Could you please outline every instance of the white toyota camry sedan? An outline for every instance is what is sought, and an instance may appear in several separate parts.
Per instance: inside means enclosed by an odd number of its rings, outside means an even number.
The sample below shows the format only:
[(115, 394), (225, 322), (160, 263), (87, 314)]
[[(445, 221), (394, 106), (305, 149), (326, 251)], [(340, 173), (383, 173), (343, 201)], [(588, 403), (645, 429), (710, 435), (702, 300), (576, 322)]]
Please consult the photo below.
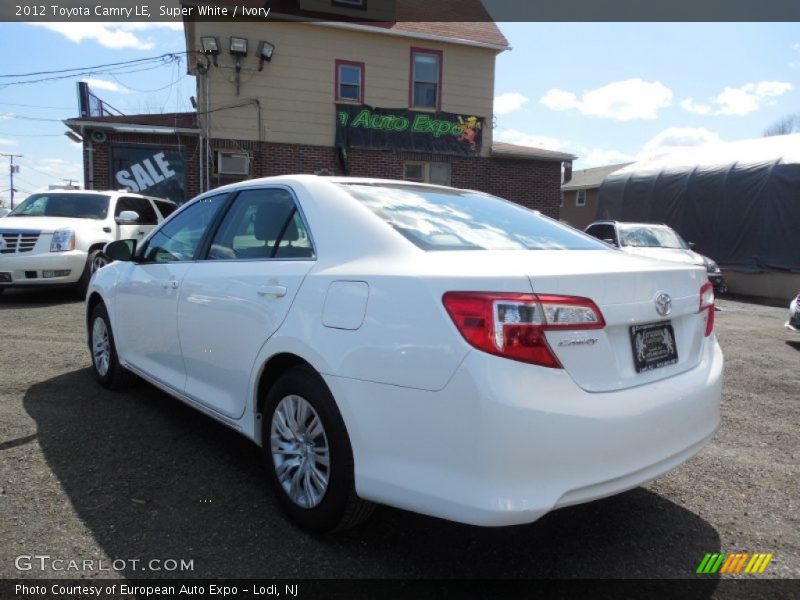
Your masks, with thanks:
[(553, 509), (619, 493), (666, 473), (700, 451), (718, 426), (723, 357), (713, 332), (714, 296), (704, 268), (631, 256), (535, 212), (480, 192), (386, 180), (289, 176), (248, 181), (208, 192), (183, 206), (141, 242), (116, 241), (105, 248), (114, 263), (94, 274), (87, 297), (87, 336), (97, 381), (113, 389), (141, 378), (255, 441), (262, 449), (279, 501), (293, 520), (310, 531), (328, 531), (350, 527), (366, 517), (376, 502), (469, 524), (496, 526), (531, 522)]

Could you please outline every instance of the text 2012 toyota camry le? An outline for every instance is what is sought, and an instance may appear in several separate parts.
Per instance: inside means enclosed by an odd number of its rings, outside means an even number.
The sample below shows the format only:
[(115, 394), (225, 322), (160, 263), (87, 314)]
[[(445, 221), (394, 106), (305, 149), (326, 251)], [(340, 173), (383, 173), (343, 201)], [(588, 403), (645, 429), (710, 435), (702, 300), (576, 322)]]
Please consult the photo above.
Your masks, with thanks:
[(141, 243), (114, 241), (105, 250), (116, 262), (94, 274), (87, 299), (88, 339), (97, 380), (108, 388), (122, 386), (138, 376), (254, 440), (262, 449), (280, 502), (291, 517), (308, 530), (327, 531), (349, 527), (366, 517), (377, 502), (460, 522), (491, 526), (532, 522), (552, 509), (611, 495), (636, 486), (675, 468), (703, 448), (718, 426), (723, 357), (713, 332), (714, 296), (704, 268), (632, 256), (520, 206), (477, 192), (395, 181), (289, 176), (244, 182), (209, 192), (182, 207)]

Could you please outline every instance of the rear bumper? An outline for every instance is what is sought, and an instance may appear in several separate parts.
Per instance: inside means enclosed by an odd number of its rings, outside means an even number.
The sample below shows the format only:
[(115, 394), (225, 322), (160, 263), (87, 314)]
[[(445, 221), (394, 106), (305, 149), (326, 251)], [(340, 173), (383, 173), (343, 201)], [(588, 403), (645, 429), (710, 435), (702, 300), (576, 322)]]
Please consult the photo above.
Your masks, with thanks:
[(554, 508), (588, 501), (628, 490), (673, 469), (698, 452), (707, 443), (718, 426), (723, 357), (714, 337), (706, 342), (702, 361), (695, 369), (658, 382), (614, 392), (590, 393), (579, 388), (564, 371), (534, 367), (472, 350), (444, 390), (431, 392), (326, 376), (346, 422), (353, 446), (357, 491), (364, 498), (434, 516), (475, 525), (498, 526), (532, 522)]
[[(85, 268), (88, 253), (78, 250), (68, 252), (37, 254), (22, 253), (5, 255), (0, 255), (0, 287), (33, 287), (74, 284), (79, 280)], [(55, 277), (44, 277), (46, 271), (69, 271), (69, 274)]]

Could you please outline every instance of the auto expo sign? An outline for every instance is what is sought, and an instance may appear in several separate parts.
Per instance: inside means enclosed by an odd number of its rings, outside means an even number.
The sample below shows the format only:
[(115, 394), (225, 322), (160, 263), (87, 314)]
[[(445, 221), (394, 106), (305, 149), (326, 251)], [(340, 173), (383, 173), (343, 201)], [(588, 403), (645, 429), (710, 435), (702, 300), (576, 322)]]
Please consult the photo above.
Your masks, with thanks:
[(113, 185), (122, 187), (131, 191), (157, 197), (168, 198), (180, 204), (186, 201), (184, 179), (184, 158), (178, 150), (166, 150), (162, 148), (117, 146), (112, 149), (112, 171)]
[(398, 109), (379, 108), (356, 105), (337, 104), (336, 146), (342, 148), (377, 148), (456, 155), (476, 155), (480, 153), (484, 121), (482, 117), (441, 112), (430, 113)]

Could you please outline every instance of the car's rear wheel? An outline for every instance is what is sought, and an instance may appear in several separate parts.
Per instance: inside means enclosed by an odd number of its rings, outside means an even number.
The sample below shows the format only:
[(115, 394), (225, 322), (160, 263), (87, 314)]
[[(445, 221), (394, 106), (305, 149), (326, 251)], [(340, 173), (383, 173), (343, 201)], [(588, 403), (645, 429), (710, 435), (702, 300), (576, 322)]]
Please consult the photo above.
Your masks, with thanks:
[(331, 394), (321, 377), (310, 367), (298, 366), (290, 369), (279, 378), (268, 392), (263, 413), (263, 451), (269, 475), (281, 505), (293, 521), (305, 530), (321, 533), (347, 529), (356, 525), (368, 517), (374, 509), (374, 504), (360, 499), (355, 493), (352, 450), (345, 426)]
[(107, 311), (104, 305), (100, 303), (94, 309), (90, 318), (90, 332), (89, 341), (92, 358), (93, 371), (98, 382), (103, 386), (110, 389), (120, 389), (131, 386), (139, 379), (134, 374), (123, 368), (118, 359), (112, 330)]

